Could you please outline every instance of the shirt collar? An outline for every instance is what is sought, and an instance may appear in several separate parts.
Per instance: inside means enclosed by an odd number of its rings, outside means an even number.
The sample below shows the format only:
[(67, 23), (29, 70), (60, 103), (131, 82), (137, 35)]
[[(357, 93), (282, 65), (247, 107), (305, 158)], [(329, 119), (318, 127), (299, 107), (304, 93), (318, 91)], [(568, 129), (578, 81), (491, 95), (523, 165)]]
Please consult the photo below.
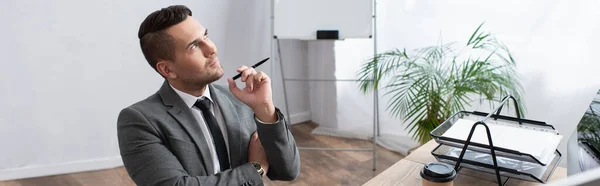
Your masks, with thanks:
[(171, 85), (169, 84), (173, 89), (182, 99), (188, 108), (192, 108), (196, 102), (198, 100), (203, 98), (201, 97), (205, 97), (212, 102), (214, 102), (213, 101), (210, 95), (210, 86), (206, 86), (206, 88), (202, 96), (198, 97), (192, 95), (181, 91), (175, 88)]

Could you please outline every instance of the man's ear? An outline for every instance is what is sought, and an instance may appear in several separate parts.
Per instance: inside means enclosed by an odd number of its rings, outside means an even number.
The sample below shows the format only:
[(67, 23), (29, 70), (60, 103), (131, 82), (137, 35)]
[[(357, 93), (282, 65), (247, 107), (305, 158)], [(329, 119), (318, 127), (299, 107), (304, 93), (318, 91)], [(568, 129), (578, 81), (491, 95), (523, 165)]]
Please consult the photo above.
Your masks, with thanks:
[(168, 60), (161, 60), (157, 62), (156, 66), (157, 70), (162, 76), (166, 78), (173, 79), (177, 77), (177, 75), (173, 70), (172, 62)]

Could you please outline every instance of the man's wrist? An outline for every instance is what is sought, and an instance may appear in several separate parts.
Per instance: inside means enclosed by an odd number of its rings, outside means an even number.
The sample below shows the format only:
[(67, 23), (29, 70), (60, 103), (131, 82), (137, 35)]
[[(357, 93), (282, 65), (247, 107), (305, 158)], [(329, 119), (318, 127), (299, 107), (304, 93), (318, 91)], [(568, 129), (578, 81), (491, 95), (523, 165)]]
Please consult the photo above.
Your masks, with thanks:
[(255, 114), (256, 118), (260, 121), (264, 123), (273, 123), (277, 122), (278, 118), (275, 107), (274, 105), (270, 103), (271, 104), (266, 104), (252, 108)]

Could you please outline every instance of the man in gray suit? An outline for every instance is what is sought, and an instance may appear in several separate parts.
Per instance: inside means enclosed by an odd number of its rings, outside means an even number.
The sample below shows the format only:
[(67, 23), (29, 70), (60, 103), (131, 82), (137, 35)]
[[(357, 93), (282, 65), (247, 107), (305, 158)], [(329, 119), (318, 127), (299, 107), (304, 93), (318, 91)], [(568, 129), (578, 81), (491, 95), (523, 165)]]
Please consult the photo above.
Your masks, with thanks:
[(229, 87), (210, 84), (222, 77), (224, 72), (218, 61), (216, 45), (208, 38), (208, 30), (192, 17), (192, 13), (187, 7), (179, 5), (167, 7), (152, 13), (142, 22), (138, 35), (143, 53), (149, 64), (166, 80), (158, 92), (122, 110), (119, 115), (117, 127), (120, 151), (126, 170), (135, 183), (141, 186), (169, 185), (263, 185), (262, 176), (266, 175), (272, 180), (294, 180), (300, 172), (299, 155), (295, 142), (282, 113), (273, 104), (270, 78), (262, 72), (243, 66), (237, 69), (246, 85), (243, 90), (238, 88), (233, 79), (228, 78)]

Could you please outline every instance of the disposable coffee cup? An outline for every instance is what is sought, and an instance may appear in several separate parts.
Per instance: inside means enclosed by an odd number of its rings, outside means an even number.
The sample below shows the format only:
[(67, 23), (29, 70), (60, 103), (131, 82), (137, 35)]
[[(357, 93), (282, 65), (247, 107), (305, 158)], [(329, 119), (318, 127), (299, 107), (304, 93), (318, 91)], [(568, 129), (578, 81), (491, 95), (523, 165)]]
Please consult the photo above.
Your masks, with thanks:
[(432, 162), (425, 165), (420, 174), (422, 178), (422, 186), (453, 186), (454, 181), (457, 176), (456, 172), (453, 167), (447, 164), (439, 162)]

